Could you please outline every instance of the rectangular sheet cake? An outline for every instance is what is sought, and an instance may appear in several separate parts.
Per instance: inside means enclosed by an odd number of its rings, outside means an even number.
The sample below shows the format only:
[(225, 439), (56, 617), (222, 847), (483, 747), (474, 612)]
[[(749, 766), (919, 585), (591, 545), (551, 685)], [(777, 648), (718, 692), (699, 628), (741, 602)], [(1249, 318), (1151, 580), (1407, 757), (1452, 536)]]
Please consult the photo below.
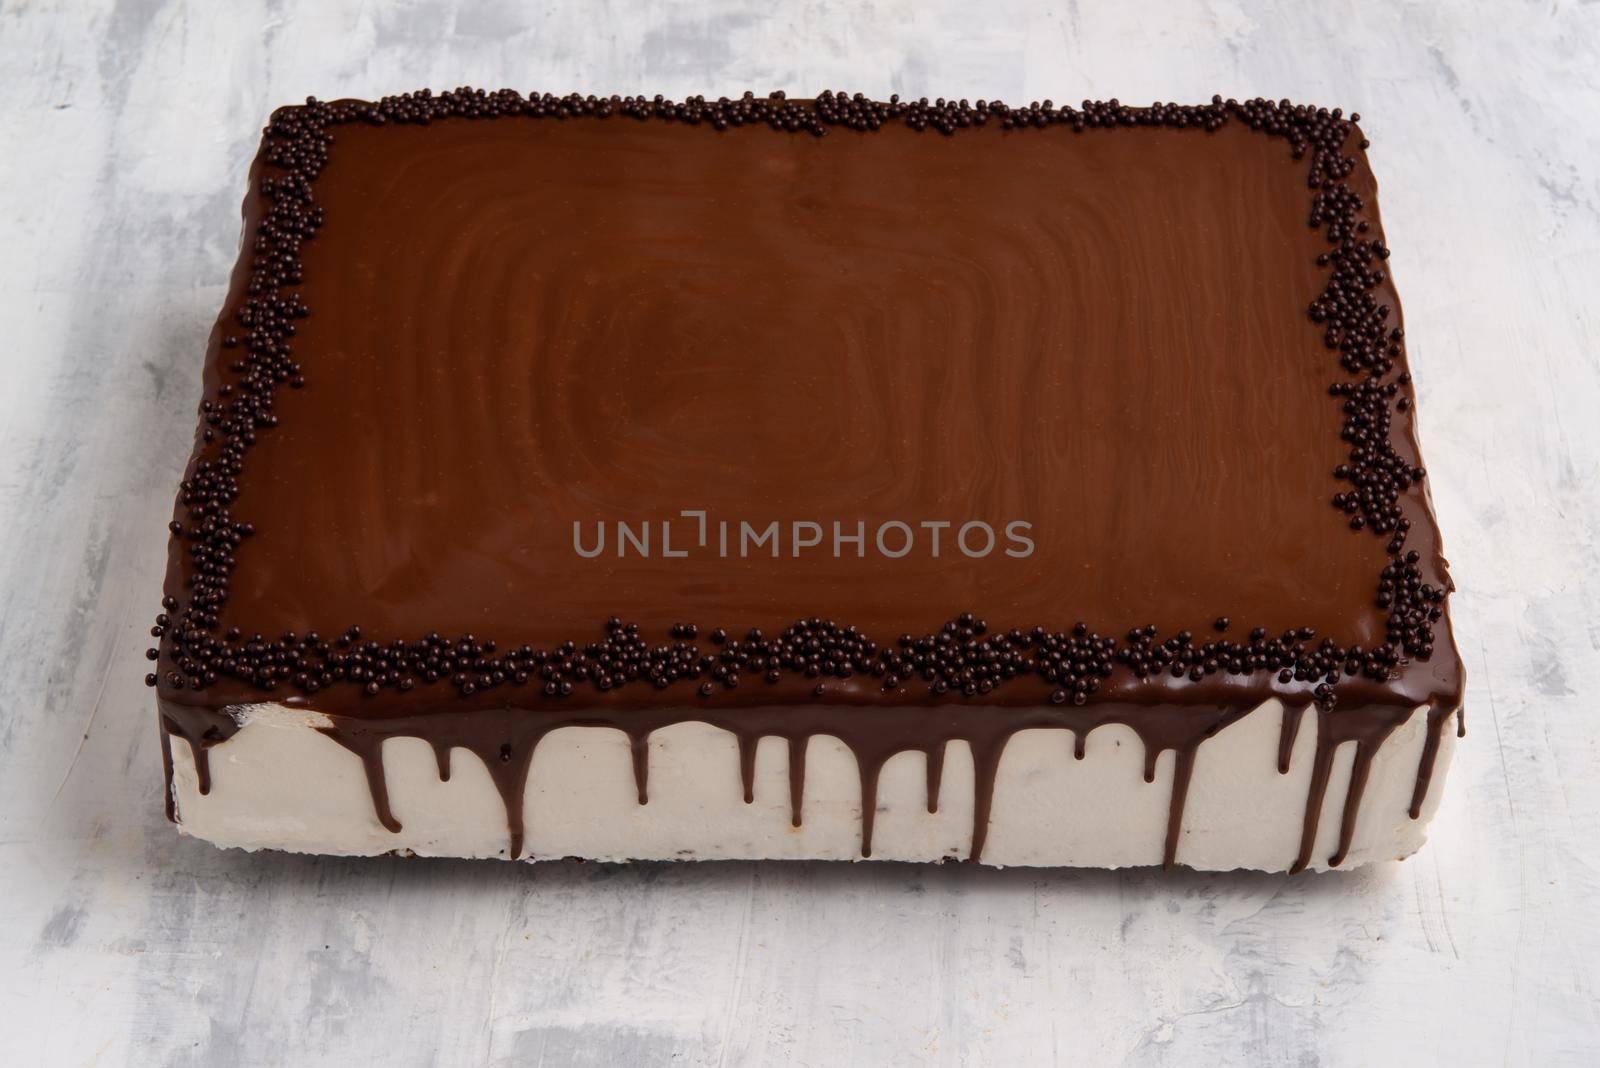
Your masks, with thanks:
[(198, 439), (178, 497), (152, 673), (167, 759), (167, 805), (181, 830), (221, 845), (334, 853), (612, 859), (815, 858), (1296, 870), (1403, 857), (1420, 846), (1452, 748), (1463, 680), (1446, 613), (1448, 579), (1417, 444), (1403, 329), (1358, 116), (1275, 101), (1011, 108), (997, 101), (580, 98), (463, 91), (282, 107), (266, 127), (244, 204), (243, 251), (208, 350)]

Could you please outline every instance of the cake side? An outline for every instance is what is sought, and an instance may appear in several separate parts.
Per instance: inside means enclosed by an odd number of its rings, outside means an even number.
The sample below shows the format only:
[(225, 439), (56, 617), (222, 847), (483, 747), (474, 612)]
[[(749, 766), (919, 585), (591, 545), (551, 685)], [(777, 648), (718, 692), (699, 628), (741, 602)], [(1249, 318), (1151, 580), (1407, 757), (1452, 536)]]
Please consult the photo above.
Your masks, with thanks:
[[(204, 753), (206, 789), (188, 747), (177, 748), (172, 783), (180, 830), (222, 846), (353, 855), (405, 854), (535, 860), (577, 857), (599, 861), (796, 859), (933, 861), (972, 860), (996, 866), (1128, 867), (1162, 864), (1178, 761), (1174, 752), (1159, 755), (1147, 782), (1140, 736), (1124, 724), (1107, 724), (1081, 734), (1058, 728), (1024, 729), (1013, 738), (997, 768), (982, 854), (973, 856), (977, 767), (969, 744), (955, 740), (935, 758), (906, 749), (885, 760), (872, 783), (870, 844), (863, 838), (862, 779), (853, 751), (830, 734), (790, 741), (770, 734), (757, 741), (695, 719), (650, 732), (642, 758), (649, 770), (642, 792), (636, 773), (641, 750), (617, 728), (562, 726), (544, 736), (527, 772), (526, 790), (514, 793), (524, 838), (512, 843), (498, 769), (470, 749), (398, 735), (382, 745), (387, 823), (378, 817), (360, 755), (327, 736), (336, 723), (323, 713), (259, 704), (232, 712), (244, 725), (233, 737)], [(1419, 848), (1440, 794), (1429, 790), (1416, 821), (1406, 815), (1427, 733), (1425, 709), (1418, 709), (1383, 743), (1370, 767), (1360, 818), (1346, 832), (1342, 820), (1355, 763), (1353, 745), (1339, 750), (1316, 808), (1320, 817), (1308, 843), (1300, 809), (1315, 785), (1318, 720), (1285, 733), (1286, 709), (1272, 701), (1228, 726), (1198, 750), (1173, 861), (1196, 869), (1285, 871), (1303, 851), (1312, 871), (1403, 858)], [(1434, 779), (1441, 782), (1455, 741), (1446, 735)]]
[[(1142, 742), (1147, 779), (1163, 760), (1173, 764), (1157, 861), (1180, 862), (1190, 778), (1225, 734), (1272, 702), (1284, 721), (1316, 720), (1305, 798), (1291, 812), (1300, 825), (1297, 868), (1346, 858), (1373, 771), (1416, 718), (1420, 740), (1407, 808), (1420, 817), (1461, 689), (1444, 606), (1448, 584), (1416, 444), (1400, 321), (1365, 154), (1346, 145), (1360, 133), (1338, 114), (1260, 102), (1130, 110), (1111, 103), (1078, 109), (889, 105), (835, 98), (673, 105), (464, 93), (284, 109), (269, 126), (246, 205), (246, 247), (212, 345), (200, 437), (178, 505), (157, 658), (164, 733), (187, 739), (194, 754), (235, 744), (230, 710), (267, 698), (333, 718), (320, 734), (357, 756), (379, 824), (402, 823), (386, 812), (385, 737), (416, 739), (526, 771), (557, 731), (606, 728), (631, 738), (636, 774), (654, 733), (709, 719), (755, 754), (766, 738), (839, 738), (859, 766), (859, 798), (901, 751), (965, 749), (974, 765), (974, 828), (965, 855), (980, 859), (1001, 766), (1035, 730), (1073, 731), (1080, 739), (1119, 723)], [(746, 138), (842, 127), (841, 138), (948, 126), (952, 144), (983, 126), (1011, 137), (1131, 137), (1146, 129), (1206, 139), (1233, 123), (1278, 145), (1305, 190), (1324, 288), (1293, 313), (1315, 361), (1318, 337), (1336, 371), (1315, 370), (1333, 465), (1314, 485), (1290, 487), (1274, 512), (1319, 533), (1343, 525), (1339, 568), (1291, 599), (1264, 586), (1231, 620), (1125, 596), (1091, 604), (1131, 615), (1108, 632), (1029, 609), (1026, 568), (977, 582), (979, 572), (923, 563), (922, 579), (961, 575), (940, 598), (979, 606), (929, 631), (931, 604), (863, 630), (852, 621), (898, 601), (873, 584), (893, 577), (884, 560), (845, 569), (816, 588), (858, 590), (850, 605), (785, 596), (794, 613), (753, 616), (748, 607), (696, 622), (679, 622), (675, 596), (616, 606), (647, 624), (549, 613), (558, 630), (499, 628), (502, 644), (453, 629), (423, 634), (431, 615), (417, 611), (411, 631), (392, 624), (376, 633), (279, 608), (301, 597), (291, 583), (245, 572), (262, 545), (283, 546), (277, 527), (261, 541), (235, 504), (262, 506), (261, 481), (242, 478), (246, 456), (280, 448), (272, 431), (302, 385), (319, 400), (315, 372), (302, 369), (301, 337), (318, 338), (303, 263), (326, 219), (312, 187), (350, 124), (381, 126), (475, 115), (511, 123), (563, 113), (600, 128), (612, 115), (681, 124), (774, 126)], [(1320, 858), (1324, 798), (1351, 761), (1332, 851)], [(347, 612), (403, 610), (416, 596), (373, 597), (346, 599)], [(628, 590), (666, 574), (659, 556), (647, 572), (611, 569)], [(444, 740), (465, 721), (485, 724), (464, 747)], [(1270, 575), (1299, 575), (1305, 561), (1263, 566)], [(246, 615), (231, 615), (230, 594), (244, 587)], [(501, 780), (508, 823), (522, 810)], [(1324, 616), (1335, 633), (1284, 617)], [(321, 542), (343, 554), (338, 521)], [(1276, 255), (1300, 256), (1286, 236)], [(1313, 418), (1278, 414), (1286, 428)]]

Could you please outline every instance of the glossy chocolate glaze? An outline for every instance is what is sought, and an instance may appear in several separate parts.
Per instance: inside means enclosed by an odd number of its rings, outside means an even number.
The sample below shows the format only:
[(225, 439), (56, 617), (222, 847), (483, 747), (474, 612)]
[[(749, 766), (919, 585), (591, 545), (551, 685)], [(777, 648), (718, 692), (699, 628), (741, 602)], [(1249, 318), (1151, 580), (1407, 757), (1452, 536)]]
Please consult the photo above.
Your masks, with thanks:
[[(1307, 224), (1306, 164), (1282, 141), (1244, 127), (1015, 132), (990, 125), (945, 138), (896, 125), (816, 139), (756, 127), (715, 132), (656, 122), (511, 119), (405, 127), (340, 126), (315, 191), (327, 221), (302, 252), (309, 317), (294, 336), (311, 384), (279, 401), (281, 426), (255, 444), (235, 509), (256, 527), (232, 584), (223, 623), (265, 634), (361, 626), (382, 636), (467, 632), (540, 647), (594, 639), (614, 612), (659, 635), (678, 622), (775, 632), (799, 616), (837, 617), (889, 642), (970, 609), (1001, 625), (1205, 632), (1220, 614), (1238, 631), (1308, 627), (1369, 648), (1385, 637), (1375, 578), (1389, 560), (1382, 539), (1351, 531), (1327, 503), (1344, 450), (1331, 361), (1305, 308), (1324, 283), (1325, 236)], [(980, 775), (972, 856), (980, 855), (995, 767), (1011, 733), (1040, 725), (1076, 730), (1125, 721), (1146, 740), (1148, 779), (1162, 749), (1178, 754), (1166, 854), (1173, 861), (1193, 754), (1202, 741), (1273, 695), (1286, 701), (1282, 769), (1312, 688), (1257, 672), (1188, 678), (1112, 676), (1087, 708), (1049, 708), (1050, 684), (1030, 676), (974, 697), (874, 679), (756, 681), (697, 700), (639, 685), (545, 700), (535, 690), (464, 695), (441, 684), (368, 697), (353, 685), (287, 699), (331, 713), (330, 735), (363, 757), (380, 820), (391, 827), (378, 744), (396, 733), (427, 738), (442, 757), (458, 745), (482, 756), (506, 800), (514, 856), (520, 853), (521, 786), (537, 739), (559, 725), (615, 726), (634, 739), (640, 803), (648, 799), (645, 738), (666, 723), (701, 718), (735, 732), (748, 762), (761, 735), (787, 737), (797, 771), (810, 735), (836, 734), (858, 755), (865, 801), (886, 758), (907, 748), (928, 752), (931, 808), (947, 741), (971, 743)], [(671, 519), (691, 507), (730, 521), (981, 521), (1030, 523), (1031, 557), (933, 555), (767, 557), (579, 558), (572, 525)], [(1367, 760), (1415, 706), (1430, 705), (1429, 736), (1412, 815), (1419, 813), (1443, 723), (1460, 702), (1460, 668), (1445, 617), (1436, 624), (1438, 652), (1382, 681), (1350, 677), (1319, 710), (1318, 752), (1300, 867), (1307, 862), (1335, 744), (1355, 740), (1358, 759), (1339, 854), (1347, 849)], [(233, 722), (221, 709), (263, 696), (227, 677), (199, 693), (162, 687), (163, 724), (203, 753)], [(1425, 489), (1415, 485), (1399, 501), (1427, 582), (1449, 586)], [(1349, 185), (1380, 240), (1373, 176), (1352, 140)], [(221, 337), (245, 293), (239, 272), (208, 357), (208, 395), (223, 378)], [(1390, 440), (1410, 463), (1419, 457), (1410, 409), (1394, 413)], [(259, 160), (246, 203), (247, 241), (261, 213)], [(184, 559), (175, 545), (168, 594), (182, 595)], [(1391, 279), (1372, 291), (1401, 321)], [(863, 853), (870, 853), (872, 804), (864, 804)]]
[[(282, 432), (262, 437), (236, 509), (257, 527), (225, 619), (268, 633), (359, 625), (372, 634), (471, 633), (545, 646), (591, 634), (613, 612), (658, 634), (679, 620), (773, 633), (797, 617), (830, 616), (887, 636), (936, 629), (957, 609), (1016, 624), (1083, 619), (1110, 631), (1144, 623), (1203, 632), (1218, 613), (1274, 631), (1306, 625), (1368, 646), (1381, 638), (1382, 618), (1370, 605), (1384, 545), (1329, 520), (1329, 470), (1342, 459), (1323, 363), (1302, 307), (1317, 285), (1320, 234), (1306, 227), (1301, 168), (1283, 145), (1241, 127), (1027, 138), (989, 128), (935, 140), (901, 127), (818, 140), (747, 128), (713, 137), (665, 124), (494, 122), (341, 130), (317, 194), (329, 220), (303, 254), (312, 314), (295, 335), (323, 378), (279, 403)], [(572, 549), (572, 523), (660, 521), (695, 507), (732, 520), (960, 521), (1032, 522), (1035, 554), (970, 560), (949, 545), (895, 559), (853, 556), (581, 558)]]

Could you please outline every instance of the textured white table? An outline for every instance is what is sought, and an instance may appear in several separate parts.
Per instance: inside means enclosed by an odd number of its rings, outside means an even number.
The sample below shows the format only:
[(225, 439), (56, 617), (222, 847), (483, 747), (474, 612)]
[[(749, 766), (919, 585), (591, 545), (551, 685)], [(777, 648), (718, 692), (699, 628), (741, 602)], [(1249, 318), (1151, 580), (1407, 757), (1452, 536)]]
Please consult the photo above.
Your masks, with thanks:
[[(1595, 1063), (1600, 1049), (1600, 728), (1593, 694), (1600, 670), (1600, 4), (1420, 3), (1021, 7), (962, 15), (922, 2), (671, 4), (646, 12), (607, 3), (232, 4), (0, 2), (0, 902), (0, 1062), (20, 1064), (497, 1063), (1047, 1063)], [(235, 253), (238, 199), (261, 122), (275, 103), (464, 83), (561, 90), (730, 94), (748, 87), (1062, 100), (1115, 95), (1131, 101), (1267, 94), (1359, 109), (1370, 132), (1420, 386), (1428, 464), (1460, 590), (1453, 604), (1469, 673), (1468, 728), (1429, 847), (1408, 863), (1308, 879), (884, 866), (545, 867), (246, 856), (179, 839), (160, 816), (158, 746), (142, 654), (159, 584), (172, 489), (192, 431), (200, 351)]]

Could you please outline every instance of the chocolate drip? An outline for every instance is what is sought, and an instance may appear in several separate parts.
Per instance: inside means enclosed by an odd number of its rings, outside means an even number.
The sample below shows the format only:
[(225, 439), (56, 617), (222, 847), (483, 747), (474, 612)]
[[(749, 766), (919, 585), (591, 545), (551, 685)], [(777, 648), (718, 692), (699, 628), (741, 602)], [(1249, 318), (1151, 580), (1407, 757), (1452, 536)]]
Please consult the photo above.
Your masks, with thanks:
[(863, 761), (858, 753), (857, 758), (861, 795), (861, 857), (870, 858), (872, 854), (872, 838), (877, 805), (878, 783), (881, 771), (882, 761)]
[(970, 850), (968, 860), (973, 863), (979, 862), (986, 842), (993, 801), (993, 797), (999, 762), (1006, 744), (1014, 731), (1009, 731), (999, 737), (980, 741), (968, 740), (972, 750), (975, 778), (974, 814)]
[(1163, 850), (1163, 867), (1170, 870), (1176, 864), (1176, 853), (1197, 750), (1202, 743), (1248, 713), (1250, 709), (1223, 709), (1208, 723), (1205, 717), (1172, 715), (1158, 720), (1167, 729), (1157, 732), (1136, 730), (1145, 746), (1145, 782), (1153, 782), (1160, 752), (1171, 748), (1175, 756), (1173, 779), (1169, 803), (1168, 823)]
[(1290, 769), (1293, 750), (1307, 706), (1285, 701), (1283, 705), (1283, 718), (1279, 745), (1277, 766), (1280, 774), (1287, 774)]
[(1308, 866), (1312, 853), (1320, 819), (1320, 814), (1330, 773), (1335, 747), (1328, 744), (1326, 736), (1326, 718), (1319, 707), (1319, 725), (1317, 745), (1310, 784), (1303, 819), (1301, 843), (1295, 862), (1290, 867), (1290, 874), (1302, 872)]
[(1336, 851), (1329, 859), (1330, 866), (1338, 867), (1347, 856), (1352, 841), (1361, 801), (1369, 778), (1371, 763), (1382, 741), (1372, 742), (1359, 738), (1356, 743), (1356, 752), (1342, 815), (1339, 839)]
[(525, 835), (524, 818), (527, 778), (538, 742), (557, 725), (507, 709), (465, 713), (415, 716), (378, 720), (329, 715), (329, 725), (318, 730), (361, 758), (376, 816), (381, 824), (393, 832), (401, 829), (390, 808), (381, 754), (382, 744), (392, 737), (414, 737), (429, 743), (437, 758), (444, 753), (447, 760), (440, 760), (441, 771), (446, 768), (449, 751), (460, 747), (473, 753), (483, 763), (502, 801), (506, 818), (509, 857), (517, 860), (522, 854)]
[(630, 732), (629, 736), (638, 804), (642, 806), (648, 804), (649, 738), (649, 732)]
[(162, 753), (166, 787), (165, 811), (169, 821), (176, 821), (175, 799), (172, 792), (172, 773), (171, 736), (176, 735), (188, 744), (196, 771), (199, 794), (207, 796), (210, 792), (212, 783), (209, 759), (210, 748), (227, 740), (239, 729), (236, 721), (227, 713), (161, 702), (158, 711), (162, 732)]
[(937, 814), (945, 753), (945, 742), (940, 742), (929, 746), (926, 751), (927, 803), (927, 813)]
[(345, 732), (336, 727), (321, 728), (322, 733), (356, 754), (361, 760), (377, 818), (387, 830), (397, 833), (402, 830), (402, 825), (393, 815), (387, 788), (382, 752), (383, 738), (368, 739), (360, 732)]
[(752, 804), (754, 800), (754, 783), (755, 761), (760, 738), (760, 734), (752, 734), (741, 731), (735, 731), (739, 753), (739, 760), (744, 804)]
[(1075, 760), (1081, 760), (1085, 758), (1086, 754), (1087, 731), (1075, 731), (1073, 748)]
[(1290, 873), (1302, 872), (1310, 864), (1333, 761), (1339, 747), (1346, 742), (1356, 742), (1357, 751), (1342, 816), (1338, 849), (1328, 860), (1329, 866), (1338, 866), (1348, 853), (1373, 756), (1392, 731), (1411, 716), (1413, 709), (1390, 706), (1375, 706), (1371, 709), (1345, 711), (1335, 714), (1332, 709), (1318, 704), (1317, 745), (1304, 816), (1301, 845)]
[[(1422, 807), (1429, 789), (1442, 739), (1443, 728), (1453, 713), (1448, 707), (1430, 706), (1427, 713), (1426, 734), (1424, 748), (1420, 759), (1415, 788), (1409, 809), (1409, 817), (1414, 820), (1420, 818)], [(1458, 738), (1461, 730), (1460, 710), (1455, 710), (1458, 721)]]
[(803, 800), (806, 760), (806, 752), (810, 739), (809, 735), (789, 736), (787, 740), (789, 755), (789, 773), (791, 808), (791, 823), (794, 828), (802, 827)]
[(173, 782), (173, 766), (171, 748), (171, 731), (163, 718), (161, 722), (160, 740), (162, 759), (164, 795), (164, 812), (168, 822), (176, 823), (176, 806)]
[[(199, 793), (204, 796), (210, 794), (211, 782), (208, 748), (204, 741), (183, 730), (169, 719), (163, 719), (163, 725), (168, 735), (176, 733), (189, 745), (196, 770)], [(167, 761), (170, 766), (170, 743), (167, 747)]]
[(446, 782), (450, 781), (451, 746), (435, 740), (430, 740), (430, 744), (435, 756), (440, 782)]
[(527, 780), (535, 750), (546, 730), (529, 733), (517, 746), (507, 742), (500, 747), (498, 764), (480, 752), (501, 795), (508, 818), (508, 842), (510, 859), (517, 859), (522, 855), (525, 836), (524, 813)]
[(1174, 776), (1169, 806), (1168, 822), (1163, 855), (1163, 869), (1170, 870), (1175, 866), (1177, 846), (1181, 832), (1182, 819), (1192, 775), (1195, 755), (1197, 747), (1187, 747), (1177, 751), (1174, 769)]

